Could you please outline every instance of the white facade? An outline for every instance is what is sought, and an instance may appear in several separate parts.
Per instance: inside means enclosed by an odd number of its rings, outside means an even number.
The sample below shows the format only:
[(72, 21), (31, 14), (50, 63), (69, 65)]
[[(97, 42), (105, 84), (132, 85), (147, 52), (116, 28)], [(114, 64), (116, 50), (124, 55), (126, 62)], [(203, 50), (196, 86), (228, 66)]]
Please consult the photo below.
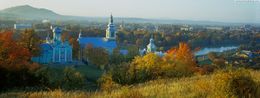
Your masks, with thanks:
[(115, 40), (116, 38), (116, 30), (115, 26), (113, 22), (113, 17), (111, 14), (109, 24), (107, 25), (106, 34), (106, 39), (111, 40)]

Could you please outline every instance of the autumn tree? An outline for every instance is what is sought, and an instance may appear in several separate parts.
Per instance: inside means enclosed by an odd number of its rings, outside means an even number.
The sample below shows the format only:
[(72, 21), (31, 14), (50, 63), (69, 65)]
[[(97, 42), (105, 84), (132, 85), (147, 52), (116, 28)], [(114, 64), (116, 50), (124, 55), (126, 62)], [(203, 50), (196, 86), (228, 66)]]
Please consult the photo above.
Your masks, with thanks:
[(167, 51), (166, 55), (162, 57), (159, 56), (154, 53), (149, 53), (143, 56), (136, 56), (131, 62), (118, 64), (117, 66), (111, 66), (113, 67), (110, 73), (113, 81), (114, 81), (120, 84), (131, 84), (144, 82), (155, 79), (162, 78), (168, 78), (177, 77), (190, 76), (194, 74), (195, 72), (199, 72), (201, 70), (197, 65), (196, 60), (193, 54), (195, 54), (193, 52), (186, 43), (180, 43), (178, 47), (170, 49), (171, 50)]
[(135, 44), (137, 45), (135, 46), (142, 46), (143, 42), (143, 39), (137, 39)]
[(126, 49), (128, 50), (128, 54), (126, 55), (127, 57), (126, 58), (130, 60), (132, 60), (135, 56), (139, 55), (139, 52), (138, 47), (134, 46), (130, 46)]
[(208, 58), (212, 61), (213, 61), (217, 58), (217, 54), (215, 52), (211, 52), (207, 54)]
[(62, 42), (64, 42), (70, 39), (69, 36), (71, 35), (67, 32), (63, 32), (65, 33), (62, 33), (61, 38)]
[(79, 72), (78, 72), (73, 68), (69, 67), (65, 67), (67, 68), (64, 68), (63, 75), (64, 73), (62, 81), (62, 88), (70, 90), (74, 89), (83, 88), (85, 84), (85, 80), (84, 75)]
[(28, 48), (23, 47), (23, 46), (18, 44), (17, 42), (12, 39), (13, 33), (11, 32), (5, 32), (0, 34), (0, 66), (4, 68), (11, 69), (21, 69), (25, 68), (34, 69), (35, 66), (29, 66), (31, 65), (28, 61), (30, 60), (32, 55), (31, 54)]
[(73, 52), (73, 58), (79, 59), (79, 55), (80, 47), (79, 43), (76, 38), (71, 37), (69, 38), (69, 42), (72, 46), (73, 51), (72, 49)]
[(207, 53), (209, 54), (207, 55), (209, 59), (212, 63), (211, 65), (214, 67), (219, 68), (225, 68), (226, 66), (225, 65), (225, 61), (224, 57), (222, 57), (213, 52), (209, 52), (211, 53)]
[(37, 85), (38, 81), (39, 82), (37, 78), (33, 75), (33, 71), (34, 71), (39, 68), (39, 65), (38, 64), (29, 62), (32, 56), (28, 48), (25, 48), (25, 47), (14, 40), (13, 39), (13, 33), (8, 31), (6, 32), (0, 33), (0, 81), (0, 90), (4, 88), (7, 88), (20, 86)]
[(175, 55), (176, 59), (187, 65), (191, 67), (195, 67), (197, 66), (195, 56), (194, 58), (194, 54), (191, 49), (188, 45), (189, 44), (183, 43), (179, 43), (179, 46), (177, 50)]
[(110, 64), (119, 64), (126, 61), (126, 56), (124, 56), (124, 55), (120, 53), (120, 49), (119, 48), (115, 48), (114, 50), (113, 48), (113, 51), (111, 55), (110, 56), (109, 61), (110, 59)]
[(150, 53), (144, 56), (137, 56), (131, 61), (133, 62), (122, 62), (118, 64), (111, 66), (109, 72), (110, 76), (114, 82), (125, 85), (126, 84), (140, 83), (143, 82), (161, 77), (162, 73), (161, 66), (162, 61), (160, 57), (153, 53)]
[(198, 70), (197, 67), (196, 59), (195, 59), (193, 51), (189, 48), (188, 44), (184, 43), (179, 43), (179, 46), (171, 49), (167, 51), (167, 53), (165, 57), (163, 58), (165, 66), (167, 66), (166, 69), (173, 68), (175, 72), (176, 70), (177, 72), (173, 74), (180, 74), (180, 76), (184, 75), (188, 75), (191, 74), (197, 70)]
[(18, 39), (19, 43), (20, 44), (24, 47), (27, 48), (32, 55), (32, 56), (36, 56), (40, 54), (40, 45), (41, 41), (39, 37), (33, 29), (25, 29), (23, 33), (22, 31), (19, 41)]
[(98, 48), (94, 47), (91, 45), (87, 45), (84, 51), (84, 59), (90, 63), (91, 63), (101, 68), (104, 68), (109, 62), (109, 55), (105, 49), (103, 48)]
[(131, 62), (130, 67), (128, 71), (132, 81), (141, 82), (145, 82), (145, 81), (158, 78), (161, 74), (162, 73), (161, 66), (162, 65), (161, 62), (161, 58), (155, 54), (154, 53), (150, 53), (146, 55), (142, 57), (143, 56), (139, 56), (135, 57), (135, 59)]

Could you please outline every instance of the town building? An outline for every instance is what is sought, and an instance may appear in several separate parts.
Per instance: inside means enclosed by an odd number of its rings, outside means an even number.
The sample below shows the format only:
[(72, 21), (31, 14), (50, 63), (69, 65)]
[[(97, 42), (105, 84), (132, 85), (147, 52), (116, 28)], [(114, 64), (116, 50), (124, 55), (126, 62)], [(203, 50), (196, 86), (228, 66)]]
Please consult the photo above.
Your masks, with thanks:
[(223, 29), (223, 27), (213, 26), (209, 26), (205, 28), (208, 30), (215, 30), (222, 31)]
[(180, 27), (180, 30), (183, 31), (192, 31), (193, 29), (194, 28), (188, 25), (182, 25), (184, 26)]
[(165, 55), (165, 53), (161, 51), (157, 51), (157, 47), (154, 42), (153, 36), (151, 36), (149, 43), (146, 48), (142, 49), (143, 50), (139, 50), (140, 55), (144, 55), (149, 53), (153, 53), (161, 57)]
[(64, 42), (62, 42), (61, 37), (62, 33), (62, 29), (58, 27), (53, 28), (55, 29), (50, 28), (53, 30), (53, 37), (52, 39), (48, 36), (47, 35), (46, 42), (40, 45), (41, 49), (41, 53), (40, 56), (32, 58), (32, 61), (43, 64), (56, 63), (64, 64), (65, 63), (71, 63), (72, 61), (72, 47), (69, 43), (67, 38)]
[(31, 29), (32, 29), (32, 24), (14, 24), (14, 29), (17, 30)]
[(113, 21), (113, 17), (111, 14), (109, 22), (107, 26), (106, 32), (106, 36), (104, 37), (84, 37), (82, 36), (82, 32), (79, 33), (78, 40), (80, 47), (80, 57), (82, 61), (82, 59), (83, 49), (86, 48), (87, 45), (91, 45), (96, 48), (103, 48), (108, 51), (108, 52), (110, 55), (117, 46), (116, 39), (116, 28)]

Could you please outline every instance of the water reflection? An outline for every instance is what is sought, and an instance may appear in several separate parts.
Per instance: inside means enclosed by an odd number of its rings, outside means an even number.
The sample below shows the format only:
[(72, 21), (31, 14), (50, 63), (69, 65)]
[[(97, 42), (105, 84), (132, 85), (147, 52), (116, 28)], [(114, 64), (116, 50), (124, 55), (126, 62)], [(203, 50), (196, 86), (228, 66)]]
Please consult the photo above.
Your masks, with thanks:
[(213, 48), (204, 48), (201, 50), (195, 53), (196, 56), (205, 55), (209, 53), (210, 52), (223, 52), (229, 50), (237, 49), (239, 47), (235, 46), (227, 46), (229, 47), (225, 47)]

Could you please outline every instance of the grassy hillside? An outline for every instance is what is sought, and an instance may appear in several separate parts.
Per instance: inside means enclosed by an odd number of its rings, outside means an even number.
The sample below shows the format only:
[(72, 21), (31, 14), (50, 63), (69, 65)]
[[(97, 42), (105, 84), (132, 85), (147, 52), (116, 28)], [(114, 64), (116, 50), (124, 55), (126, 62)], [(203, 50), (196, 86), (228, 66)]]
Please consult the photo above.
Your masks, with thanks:
[[(211, 75), (196, 76), (177, 79), (161, 79), (144, 83), (142, 84), (126, 86), (115, 88), (111, 91), (99, 91), (95, 92), (73, 91), (67, 91), (69, 92), (58, 90), (51, 91), (31, 92), (11, 92), (3, 94), (0, 95), (0, 97), (51, 97), (80, 98), (92, 97), (105, 98), (126, 98), (124, 97), (130, 98), (151, 97), (156, 97), (163, 98), (167, 97), (182, 98), (214, 98), (218, 97), (222, 98), (226, 98), (231, 97), (217, 88), (219, 86), (216, 81), (225, 81), (225, 79), (231, 78), (226, 75), (228, 74), (219, 73), (215, 73)], [(256, 91), (258, 95), (256, 96), (260, 96), (260, 71), (256, 71), (250, 70), (248, 71), (247, 71), (254, 81), (257, 83), (258, 87)], [(233, 76), (236, 77), (236, 74)], [(222, 85), (223, 86), (222, 88), (226, 87)]]

